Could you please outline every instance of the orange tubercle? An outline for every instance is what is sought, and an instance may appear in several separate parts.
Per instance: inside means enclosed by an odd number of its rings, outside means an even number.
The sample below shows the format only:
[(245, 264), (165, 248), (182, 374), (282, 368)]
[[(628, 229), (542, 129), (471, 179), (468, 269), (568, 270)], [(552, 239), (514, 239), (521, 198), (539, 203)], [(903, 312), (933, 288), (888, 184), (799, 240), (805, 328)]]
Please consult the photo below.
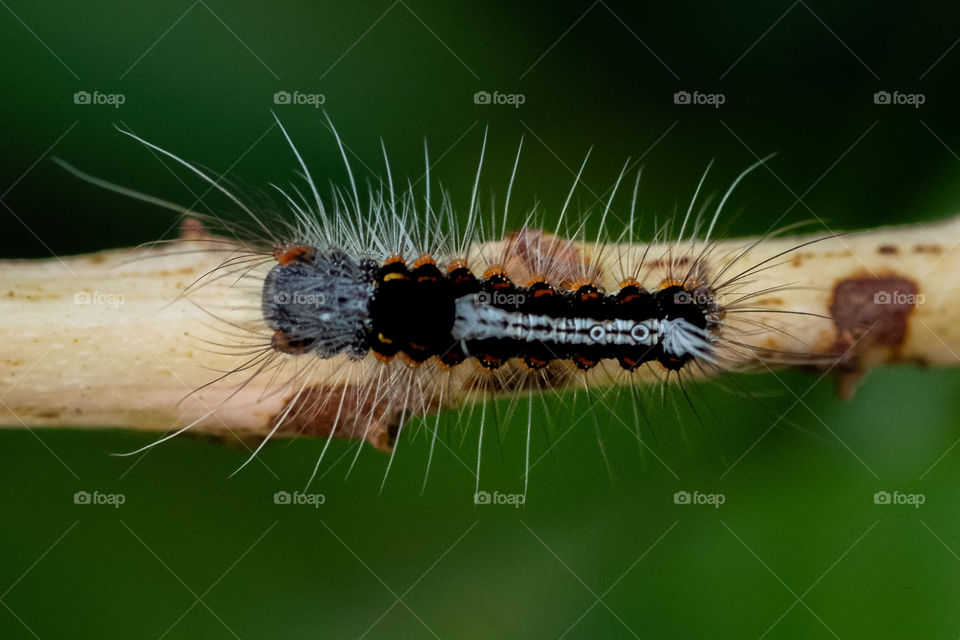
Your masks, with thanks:
[(448, 263), (447, 270), (448, 272), (452, 272), (462, 268), (470, 270), (467, 261), (463, 258), (455, 258)]
[(505, 270), (503, 265), (499, 264), (495, 264), (490, 266), (484, 271), (483, 276), (484, 279), (489, 279), (495, 276), (500, 275), (505, 275)]
[(423, 253), (417, 258), (413, 264), (413, 268), (417, 268), (424, 265), (436, 265), (434, 258), (428, 253)]
[(273, 251), (273, 257), (280, 265), (285, 266), (298, 261), (307, 261), (313, 258), (315, 250), (312, 246), (304, 244), (288, 244), (276, 247)]
[(658, 286), (660, 290), (666, 289), (673, 286), (679, 286), (683, 287), (683, 282), (678, 280), (670, 279), (662, 280)]

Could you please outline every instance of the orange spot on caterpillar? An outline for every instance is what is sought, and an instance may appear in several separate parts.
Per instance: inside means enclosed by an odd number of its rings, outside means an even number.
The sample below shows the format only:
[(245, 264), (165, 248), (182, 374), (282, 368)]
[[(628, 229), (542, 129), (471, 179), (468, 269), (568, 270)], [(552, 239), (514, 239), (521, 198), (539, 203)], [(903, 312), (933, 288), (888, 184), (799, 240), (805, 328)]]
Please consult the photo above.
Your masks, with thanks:
[(497, 264), (489, 266), (484, 272), (482, 278), (485, 279), (490, 279), (496, 276), (507, 276), (503, 265)]
[(596, 366), (597, 362), (596, 360), (592, 360), (580, 355), (578, 355), (573, 358), (573, 361), (576, 367), (582, 370), (588, 370)]
[(455, 258), (448, 263), (447, 270), (449, 274), (460, 269), (465, 269), (470, 270), (466, 260), (462, 258)]
[(290, 244), (280, 246), (274, 249), (273, 254), (274, 259), (281, 265), (286, 266), (295, 262), (307, 262), (313, 259), (315, 252), (314, 248), (305, 244)]
[(416, 268), (420, 267), (424, 265), (435, 265), (436, 263), (434, 259), (430, 254), (424, 253), (417, 258), (413, 264), (413, 267)]
[(271, 338), (271, 347), (278, 351), (294, 355), (305, 353), (313, 342), (313, 340), (292, 340), (282, 331), (276, 330)]
[(418, 360), (412, 355), (404, 351), (400, 351), (399, 355), (401, 359), (408, 367), (413, 368), (419, 367), (423, 363)]
[(880, 245), (877, 249), (877, 253), (885, 255), (896, 255), (899, 253), (899, 249), (895, 246), (891, 245)]
[(571, 283), (569, 288), (578, 291), (582, 295), (588, 291), (586, 290), (591, 290), (590, 292), (597, 295), (591, 295), (591, 298), (595, 298), (602, 294), (602, 288), (591, 279), (581, 278)]
[(525, 363), (527, 367), (534, 370), (538, 370), (545, 367), (550, 363), (547, 360), (533, 356), (529, 356), (525, 358)]
[(592, 300), (596, 300), (602, 297), (600, 292), (592, 285), (584, 285), (578, 288), (578, 295), (581, 302), (586, 302)]
[[(638, 289), (637, 291), (624, 295), (620, 301), (620, 304), (627, 304), (641, 298), (644, 294)], [(633, 284), (629, 286), (634, 286)]]
[(503, 359), (497, 357), (489, 354), (483, 354), (476, 357), (482, 366), (488, 369), (495, 369), (500, 367), (503, 363)]
[(665, 357), (657, 361), (664, 370), (671, 371), (675, 371), (679, 369), (685, 362), (682, 358), (670, 357)]

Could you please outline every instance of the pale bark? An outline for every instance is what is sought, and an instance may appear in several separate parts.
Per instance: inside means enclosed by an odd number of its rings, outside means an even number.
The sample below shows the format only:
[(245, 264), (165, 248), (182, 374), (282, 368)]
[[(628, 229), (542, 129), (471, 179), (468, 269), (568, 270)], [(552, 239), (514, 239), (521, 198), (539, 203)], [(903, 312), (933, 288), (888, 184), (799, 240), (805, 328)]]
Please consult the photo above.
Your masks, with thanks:
[[(203, 309), (247, 308), (251, 319), (256, 320), (257, 294), (225, 277), (194, 290), (188, 300), (175, 300), (185, 287), (221, 262), (224, 253), (209, 251), (207, 243), (185, 240), (161, 248), (118, 250), (59, 259), (0, 261), (0, 424), (11, 426), (121, 427), (162, 431), (203, 418), (195, 429), (263, 435), (290, 397), (282, 394), (263, 395), (270, 378), (262, 375), (208, 416), (234, 389), (236, 383), (217, 385), (184, 400), (185, 395), (238, 364), (236, 356), (215, 353), (202, 341), (224, 342), (224, 335)], [(960, 218), (941, 223), (879, 229), (830, 238), (786, 254), (749, 278), (754, 291), (791, 284), (795, 285), (759, 298), (754, 306), (773, 311), (806, 312), (814, 315), (771, 315), (765, 318), (791, 335), (764, 329), (750, 336), (749, 343), (772, 350), (799, 351), (801, 343), (811, 353), (847, 355), (822, 363), (850, 376), (881, 362), (903, 361), (935, 366), (957, 366), (960, 349), (960, 264)], [(901, 337), (874, 339), (837, 325), (835, 296), (842, 290), (849, 321), (875, 301), (862, 299), (865, 293), (883, 290), (883, 283), (907, 283), (906, 292), (917, 296), (908, 306), (890, 305), (903, 321)], [(730, 271), (730, 276), (809, 240), (814, 237), (764, 239)], [(709, 267), (714, 272), (751, 241), (737, 239), (721, 241), (709, 257)], [(636, 261), (646, 246), (620, 247), (601, 255), (601, 272), (616, 273), (613, 261), (633, 253)], [(891, 327), (881, 313), (878, 327), (890, 334)], [(664, 254), (664, 247), (652, 247), (649, 257)], [(496, 254), (496, 242), (484, 251)], [(603, 282), (611, 290), (617, 282)]]

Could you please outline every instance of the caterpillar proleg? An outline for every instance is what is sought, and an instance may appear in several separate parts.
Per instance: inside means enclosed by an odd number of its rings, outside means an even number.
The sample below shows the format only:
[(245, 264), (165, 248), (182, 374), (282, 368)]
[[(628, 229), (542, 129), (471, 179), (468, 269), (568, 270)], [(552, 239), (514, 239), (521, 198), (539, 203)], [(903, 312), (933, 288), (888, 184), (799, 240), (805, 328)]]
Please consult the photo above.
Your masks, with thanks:
[[(269, 218), (261, 204), (243, 199), (219, 177), (129, 132), (123, 133), (178, 164), (220, 194), (246, 219), (233, 224), (94, 178), (65, 164), (70, 171), (96, 184), (177, 211), (186, 217), (182, 239), (138, 252), (139, 261), (112, 255), (113, 276), (150, 277), (150, 263), (164, 260), (163, 293), (176, 301), (158, 311), (126, 303), (124, 313), (156, 314), (168, 323), (154, 344), (186, 339), (218, 375), (205, 373), (178, 351), (176, 377), (193, 389), (175, 402), (173, 388), (140, 403), (141, 414), (97, 415), (101, 423), (133, 423), (170, 430), (170, 416), (178, 422), (166, 435), (135, 453), (193, 429), (250, 432), (261, 438), (250, 459), (271, 439), (301, 435), (362, 440), (394, 457), (412, 417), (438, 415), (428, 420), (432, 456), (441, 410), (464, 408), (505, 396), (534, 398), (542, 394), (676, 385), (733, 371), (763, 371), (785, 366), (834, 369), (852, 379), (870, 364), (903, 358), (939, 363), (924, 341), (904, 329), (921, 311), (900, 299), (874, 305), (874, 296), (887, 291), (918, 296), (917, 273), (951, 266), (947, 251), (890, 250), (889, 235), (818, 233), (803, 237), (790, 236), (791, 226), (745, 242), (714, 237), (732, 192), (765, 158), (741, 172), (712, 209), (704, 205), (705, 172), (682, 215), (648, 242), (636, 238), (639, 173), (620, 171), (603, 206), (597, 237), (587, 237), (584, 220), (570, 206), (580, 178), (578, 174), (560, 211), (526, 215), (513, 227), (510, 197), (522, 151), (518, 148), (502, 208), (486, 208), (479, 197), (486, 138), (464, 212), (457, 208), (454, 194), (432, 188), (428, 160), (423, 192), (396, 188), (384, 147), (384, 180), (362, 189), (355, 180), (343, 143), (330, 122), (348, 177), (346, 188), (333, 187), (324, 197), (288, 133), (277, 121), (301, 173), (301, 181), (272, 188), (288, 214)], [(929, 246), (930, 229), (899, 232), (902, 247)], [(608, 220), (615, 212), (627, 221), (622, 233), (610, 234)], [(927, 319), (935, 323), (935, 305), (924, 308)], [(476, 455), (479, 475), (483, 421)], [(178, 278), (168, 278), (171, 266), (182, 269)]]

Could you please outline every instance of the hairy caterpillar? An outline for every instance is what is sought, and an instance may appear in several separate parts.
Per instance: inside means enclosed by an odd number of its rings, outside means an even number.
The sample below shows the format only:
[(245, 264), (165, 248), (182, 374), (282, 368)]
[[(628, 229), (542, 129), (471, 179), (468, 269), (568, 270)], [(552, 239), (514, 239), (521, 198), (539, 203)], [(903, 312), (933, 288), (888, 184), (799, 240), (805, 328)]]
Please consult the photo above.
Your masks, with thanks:
[[(707, 173), (701, 179), (672, 241), (666, 226), (652, 243), (635, 243), (638, 172), (633, 183), (627, 227), (621, 237), (586, 239), (584, 220), (574, 220), (569, 207), (580, 177), (576, 178), (562, 209), (552, 220), (528, 215), (519, 227), (508, 229), (510, 198), (520, 156), (518, 148), (502, 213), (482, 214), (478, 196), (486, 139), (463, 221), (447, 191), (432, 198), (428, 157), (424, 195), (395, 188), (384, 147), (386, 180), (361, 196), (340, 137), (330, 122), (347, 171), (348, 189), (335, 188), (324, 199), (288, 133), (279, 125), (301, 169), (304, 183), (275, 189), (291, 215), (273, 220), (221, 184), (224, 180), (131, 133), (124, 133), (200, 177), (248, 217), (246, 224), (227, 223), (69, 169), (91, 182), (211, 223), (229, 234), (220, 238), (200, 232), (201, 240), (226, 254), (219, 264), (182, 293), (186, 297), (215, 283), (229, 283), (244, 303), (204, 310), (220, 325), (220, 337), (210, 345), (234, 355), (235, 365), (209, 384), (233, 385), (224, 403), (256, 381), (264, 388), (261, 397), (282, 395), (282, 406), (250, 460), (273, 436), (308, 435), (361, 439), (394, 456), (408, 418), (503, 395), (530, 396), (566, 389), (588, 393), (599, 387), (678, 383), (691, 378), (782, 363), (820, 363), (824, 358), (777, 320), (795, 314), (829, 319), (815, 310), (786, 308), (775, 294), (792, 286), (791, 282), (769, 285), (769, 271), (781, 265), (782, 257), (820, 238), (757, 257), (754, 252), (759, 240), (721, 253), (711, 237), (732, 190), (761, 160), (739, 175), (710, 214), (695, 210)], [(601, 231), (625, 177), (627, 164), (611, 189), (602, 214)], [(185, 432), (217, 410), (222, 403), (145, 448)], [(769, 340), (772, 333), (794, 341), (794, 350)], [(478, 487), (484, 424), (482, 418), (477, 451)], [(528, 418), (525, 459), (529, 465), (532, 418)], [(439, 428), (439, 415), (431, 433), (431, 460)]]

